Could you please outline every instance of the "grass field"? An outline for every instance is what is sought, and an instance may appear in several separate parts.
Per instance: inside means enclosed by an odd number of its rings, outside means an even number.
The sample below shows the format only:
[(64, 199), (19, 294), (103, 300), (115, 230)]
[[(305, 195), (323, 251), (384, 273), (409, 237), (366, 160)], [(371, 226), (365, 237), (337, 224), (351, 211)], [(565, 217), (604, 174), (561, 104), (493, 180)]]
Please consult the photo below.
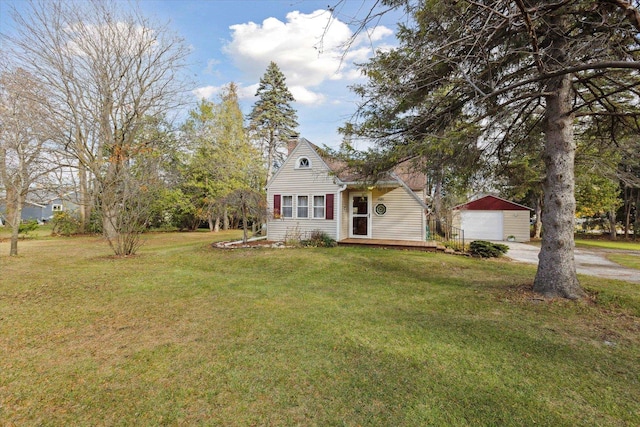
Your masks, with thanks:
[(640, 242), (636, 241), (615, 240), (615, 241), (610, 240), (606, 239), (582, 239), (576, 236), (575, 242), (576, 246), (581, 247), (594, 247), (608, 249), (623, 250), (636, 251), (640, 251)]
[(137, 257), (113, 258), (106, 244), (98, 237), (30, 239), (20, 242), (20, 257), (8, 258), (8, 241), (0, 242), (0, 425), (226, 425), (462, 426), (466, 425), (631, 426), (640, 425), (640, 286), (628, 283), (581, 277), (591, 297), (581, 302), (543, 300), (528, 291), (536, 270), (504, 260), (479, 260), (440, 254), (359, 248), (218, 250), (210, 247), (211, 240), (231, 238), (203, 233), (150, 234)]
[(612, 261), (627, 268), (631, 268), (640, 270), (640, 253), (636, 254), (607, 254), (607, 258)]

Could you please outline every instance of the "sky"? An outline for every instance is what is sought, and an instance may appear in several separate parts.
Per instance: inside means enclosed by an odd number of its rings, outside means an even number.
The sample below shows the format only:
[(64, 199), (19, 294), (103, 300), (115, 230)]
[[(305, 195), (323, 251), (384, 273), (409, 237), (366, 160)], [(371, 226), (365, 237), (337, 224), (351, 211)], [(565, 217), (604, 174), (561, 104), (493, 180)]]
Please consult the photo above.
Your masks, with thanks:
[[(300, 135), (316, 144), (337, 148), (342, 138), (337, 131), (356, 111), (358, 99), (348, 86), (365, 81), (355, 64), (365, 62), (376, 48), (385, 49), (393, 45), (396, 23), (392, 14), (386, 14), (378, 24), (356, 38), (348, 50), (343, 47), (353, 34), (355, 27), (348, 24), (356, 18), (362, 18), (376, 2), (372, 0), (140, 0), (139, 4), (145, 16), (162, 23), (168, 23), (170, 29), (183, 38), (191, 51), (188, 73), (194, 82), (191, 99), (195, 102), (202, 97), (215, 101), (221, 87), (233, 81), (239, 86), (240, 103), (244, 113), (248, 114), (256, 100), (255, 90), (270, 61), (276, 62), (286, 78), (287, 85), (296, 100), (292, 106), (297, 109)], [(8, 5), (24, 6), (24, 0), (0, 0), (0, 31), (7, 25)]]

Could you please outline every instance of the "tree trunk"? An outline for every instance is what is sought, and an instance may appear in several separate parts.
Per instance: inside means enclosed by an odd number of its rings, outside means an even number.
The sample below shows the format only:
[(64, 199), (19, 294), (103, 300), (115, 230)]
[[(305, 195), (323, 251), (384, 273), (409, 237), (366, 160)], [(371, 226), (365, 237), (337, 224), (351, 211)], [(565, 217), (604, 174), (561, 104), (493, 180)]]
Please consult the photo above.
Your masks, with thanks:
[(247, 221), (248, 223), (247, 216), (247, 208), (246, 201), (242, 200), (241, 208), (243, 225), (243, 243), (247, 244), (248, 238), (248, 234)]
[(78, 169), (79, 183), (79, 218), (80, 222), (79, 227), (79, 233), (86, 233), (88, 223), (90, 218), (89, 204), (89, 200), (88, 181), (87, 171), (84, 165), (80, 164)]
[(617, 237), (616, 222), (617, 224), (616, 215), (616, 210), (613, 206), (609, 211), (608, 215), (610, 231), (610, 239), (615, 241), (616, 239), (617, 241)]
[(536, 217), (534, 225), (534, 239), (541, 239), (542, 224), (542, 220), (543, 202), (542, 196), (538, 196), (536, 199), (535, 208), (535, 213)]
[(209, 214), (207, 218), (208, 223), (210, 232), (214, 232), (215, 228), (215, 225), (214, 220), (211, 214)]
[(225, 206), (223, 213), (223, 230), (229, 230), (230, 226), (229, 219), (228, 210)]
[(108, 241), (113, 241), (118, 238), (117, 219), (118, 221), (117, 212), (117, 208), (111, 204), (107, 205), (103, 204), (102, 212), (103, 234)]
[(5, 193), (6, 198), (5, 215), (6, 222), (5, 227), (12, 229), (14, 221), (16, 214), (16, 209), (14, 201), (15, 201), (17, 197), (17, 193), (15, 189), (11, 185), (7, 185), (5, 190), (6, 194)]
[(636, 194), (636, 207), (635, 211), (634, 232), (634, 241), (638, 239), (638, 237), (640, 234), (640, 189), (637, 189)]
[(624, 197), (624, 236), (626, 241), (629, 237), (630, 226), (632, 199), (633, 194), (633, 190), (630, 186), (625, 186)]
[(214, 230), (213, 231), (217, 233), (218, 232), (220, 231), (220, 217), (216, 217), (215, 220), (214, 226)]
[[(13, 207), (13, 216), (10, 224), (11, 226), (10, 253), (9, 251), (10, 256), (18, 256), (18, 247), (19, 229), (21, 222), (21, 218), (22, 204), (21, 200), (17, 200), (17, 205)], [(9, 203), (7, 203), (8, 208)]]
[(543, 155), (547, 173), (543, 183), (544, 197), (544, 210), (542, 214), (542, 221), (544, 229), (538, 267), (534, 283), (534, 291), (549, 297), (560, 297), (576, 299), (584, 295), (577, 278), (574, 256), (575, 185), (574, 162), (576, 146), (573, 135), (573, 114), (570, 113), (572, 96), (570, 75), (564, 75), (550, 81), (547, 90), (553, 94), (546, 96), (545, 145)]

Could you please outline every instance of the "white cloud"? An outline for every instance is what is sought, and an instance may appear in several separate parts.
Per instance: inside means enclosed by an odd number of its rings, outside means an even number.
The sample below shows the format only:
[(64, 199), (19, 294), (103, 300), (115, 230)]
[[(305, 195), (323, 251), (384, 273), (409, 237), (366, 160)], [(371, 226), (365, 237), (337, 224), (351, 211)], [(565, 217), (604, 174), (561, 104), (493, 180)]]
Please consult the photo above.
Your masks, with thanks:
[(319, 93), (314, 92), (307, 89), (303, 86), (295, 85), (297, 86), (290, 86), (289, 89), (296, 101), (302, 104), (309, 105), (321, 104), (325, 100), (325, 96)]
[(276, 62), (286, 77), (287, 84), (298, 102), (310, 104), (323, 102), (325, 97), (309, 89), (320, 85), (326, 81), (346, 80), (359, 77), (360, 73), (355, 71), (354, 61), (363, 61), (372, 54), (373, 42), (380, 40), (392, 34), (392, 31), (385, 27), (378, 27), (356, 38), (349, 51), (344, 55), (344, 47), (354, 34), (348, 25), (335, 18), (326, 10), (318, 10), (308, 14), (296, 11), (288, 13), (284, 22), (272, 17), (266, 19), (260, 24), (250, 22), (231, 26), (232, 39), (225, 47), (225, 51), (233, 60), (236, 66), (249, 78), (256, 81), (262, 76), (270, 61)]
[(216, 71), (216, 67), (220, 64), (220, 61), (216, 59), (209, 59), (207, 63), (207, 65), (204, 71), (202, 72), (205, 74), (211, 75), (215, 75), (220, 74)]
[(194, 90), (191, 92), (199, 99), (210, 99), (219, 92), (222, 87), (220, 86), (204, 86), (206, 87), (201, 87)]
[[(191, 92), (199, 99), (203, 98), (208, 100), (212, 100), (226, 85), (220, 86), (210, 86), (199, 87)], [(238, 99), (250, 99), (254, 97), (258, 87), (258, 83), (248, 86), (238, 85)]]

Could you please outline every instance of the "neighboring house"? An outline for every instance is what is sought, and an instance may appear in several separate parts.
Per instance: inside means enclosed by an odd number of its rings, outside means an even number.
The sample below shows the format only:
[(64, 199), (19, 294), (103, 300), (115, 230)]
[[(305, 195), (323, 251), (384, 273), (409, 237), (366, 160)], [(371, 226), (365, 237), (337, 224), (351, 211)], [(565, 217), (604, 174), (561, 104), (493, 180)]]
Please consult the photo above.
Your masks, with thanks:
[(267, 184), (267, 195), (269, 214), (267, 225), (267, 239), (277, 241), (306, 237), (318, 229), (338, 241), (349, 238), (368, 239), (425, 241), (426, 235), (425, 176), (408, 172), (408, 168), (401, 168), (384, 176), (372, 185), (347, 170), (343, 163), (327, 155), (325, 151), (301, 137), (295, 145), (291, 144), (288, 157)]
[(453, 208), (453, 226), (464, 230), (465, 241), (478, 240), (487, 240), (502, 241), (512, 239), (519, 242), (526, 242), (530, 240), (530, 208), (492, 195), (487, 195)]
[(57, 212), (72, 212), (77, 211), (79, 206), (76, 200), (76, 193), (72, 192), (61, 196), (55, 197), (46, 201), (43, 210), (43, 216), (42, 218), (46, 221), (53, 219), (53, 215)]
[[(67, 211), (71, 212), (78, 209), (78, 204), (74, 201), (75, 193), (70, 193), (60, 196), (44, 195), (36, 191), (32, 195), (33, 199), (28, 200), (24, 203), (21, 214), (22, 221), (27, 221), (36, 220), (40, 222), (51, 220), (55, 212)], [(3, 203), (0, 203), (0, 217), (4, 218), (6, 207)], [(36, 198), (38, 202), (34, 201)]]
[[(41, 221), (43, 217), (43, 211), (46, 206), (30, 201), (25, 201), (21, 213), (21, 217), (22, 221), (29, 221), (34, 220)], [(6, 206), (4, 203), (0, 203), (0, 225), (4, 223), (5, 219), (6, 210)]]

